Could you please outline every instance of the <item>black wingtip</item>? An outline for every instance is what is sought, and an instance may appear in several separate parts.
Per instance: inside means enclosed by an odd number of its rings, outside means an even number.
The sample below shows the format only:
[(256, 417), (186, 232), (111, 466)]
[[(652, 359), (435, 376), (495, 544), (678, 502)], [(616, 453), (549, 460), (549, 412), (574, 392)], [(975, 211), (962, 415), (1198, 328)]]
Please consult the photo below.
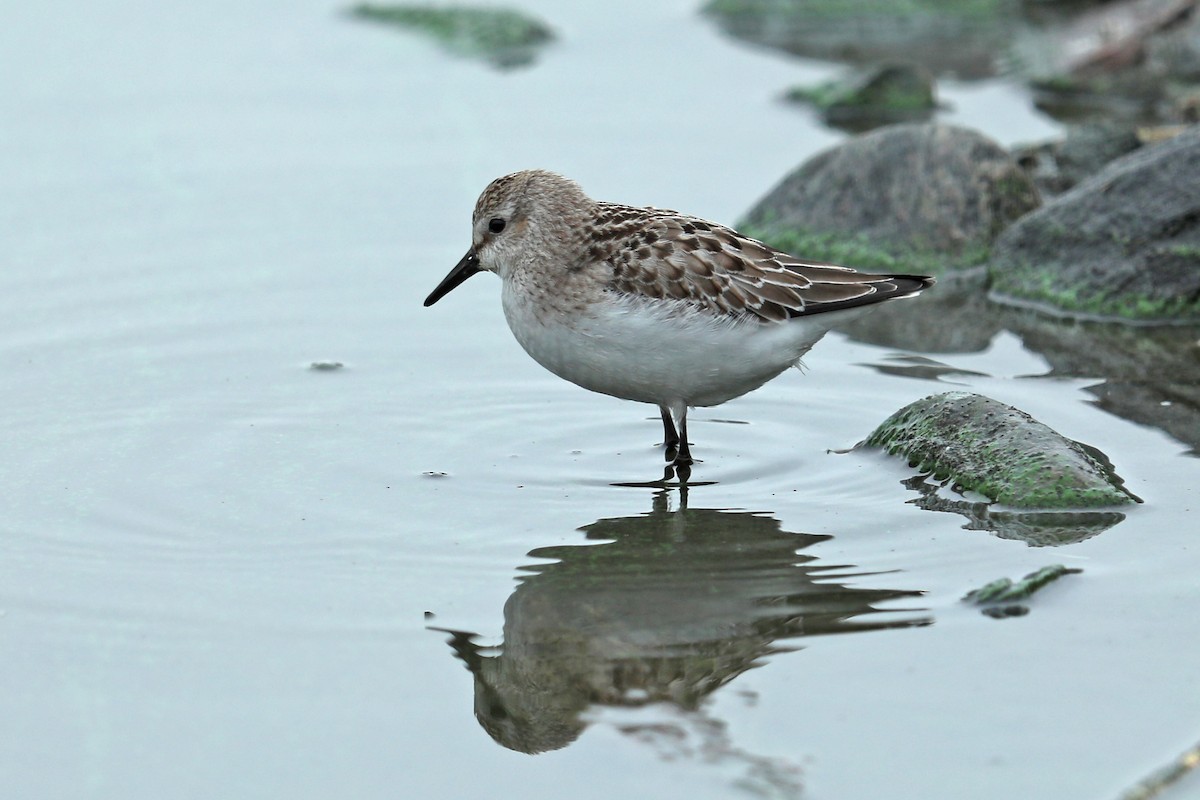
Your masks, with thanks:
[(824, 302), (807, 306), (799, 310), (788, 310), (787, 317), (793, 318), (879, 305), (892, 301), (915, 297), (936, 283), (936, 279), (930, 276), (899, 274), (879, 274), (870, 276), (878, 291), (841, 301)]
[(911, 296), (931, 287), (936, 283), (936, 278), (931, 276), (913, 275), (890, 275), (889, 277), (896, 287), (895, 293), (890, 293), (889, 297), (902, 297)]

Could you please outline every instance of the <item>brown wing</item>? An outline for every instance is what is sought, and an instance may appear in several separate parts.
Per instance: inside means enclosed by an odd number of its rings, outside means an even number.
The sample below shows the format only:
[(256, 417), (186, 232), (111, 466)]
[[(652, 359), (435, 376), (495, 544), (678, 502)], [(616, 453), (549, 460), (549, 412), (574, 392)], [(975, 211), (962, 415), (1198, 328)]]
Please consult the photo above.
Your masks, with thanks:
[(767, 321), (781, 321), (794, 317), (876, 303), (915, 294), (934, 283), (931, 277), (908, 275), (867, 274), (837, 265), (800, 259), (714, 223), (668, 211), (608, 206), (610, 216), (619, 223), (614, 227), (601, 219), (601, 229), (608, 228), (616, 242), (609, 258), (614, 268), (613, 291), (653, 298), (686, 300), (718, 314), (753, 315)]

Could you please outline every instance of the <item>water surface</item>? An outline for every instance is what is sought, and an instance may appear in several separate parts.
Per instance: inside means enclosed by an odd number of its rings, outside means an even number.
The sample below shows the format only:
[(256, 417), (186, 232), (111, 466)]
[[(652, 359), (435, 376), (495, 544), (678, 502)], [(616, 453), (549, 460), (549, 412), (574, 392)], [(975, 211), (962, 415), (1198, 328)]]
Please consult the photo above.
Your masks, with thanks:
[[(1100, 409), (1089, 391), (1105, 374), (1060, 374), (1010, 329), (989, 330), (971, 352), (867, 344), (833, 333), (795, 370), (750, 396), (691, 417), (697, 464), (689, 492), (644, 486), (662, 479), (656, 412), (564, 385), (526, 357), (505, 329), (494, 278), (478, 276), (431, 310), (419, 302), (467, 247), (471, 204), (488, 179), (530, 165), (566, 172), (598, 198), (671, 207), (731, 223), (788, 170), (839, 136), (776, 100), (787, 85), (832, 75), (833, 66), (789, 59), (725, 40), (686, 3), (528, 4), (562, 34), (533, 68), (503, 73), (445, 55), (432, 43), (348, 20), (321, 1), (159, 5), (115, 0), (83, 6), (33, 5), (8, 13), (3, 32), (0, 241), (0, 366), (6, 375), (0, 468), (0, 636), (4, 643), (0, 785), (6, 797), (461, 797), (484, 789), (496, 797), (997, 797), (1106, 797), (1195, 740), (1200, 716), (1195, 526), (1200, 467), (1181, 440)], [(871, 453), (841, 454), (904, 402), (962, 386), (1013, 404), (1107, 453), (1144, 503), (1103, 533), (1053, 549), (970, 529), (963, 515), (919, 509), (906, 464)], [(948, 87), (949, 119), (980, 127), (1006, 144), (1052, 134), (1016, 87), (994, 82)], [(1030, 616), (996, 622), (957, 601), (969, 588), (1054, 563), (1084, 568), (1038, 596)], [(922, 354), (947, 368), (896, 371)]]

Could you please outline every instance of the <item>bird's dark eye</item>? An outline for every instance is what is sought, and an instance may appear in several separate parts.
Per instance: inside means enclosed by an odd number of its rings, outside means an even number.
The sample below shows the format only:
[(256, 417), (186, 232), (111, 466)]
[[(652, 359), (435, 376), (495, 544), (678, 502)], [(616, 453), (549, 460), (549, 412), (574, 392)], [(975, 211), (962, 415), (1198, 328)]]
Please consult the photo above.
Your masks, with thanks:
[(506, 225), (506, 221), (502, 218), (497, 217), (491, 219), (488, 224), (488, 228), (491, 233), (497, 234), (503, 231)]

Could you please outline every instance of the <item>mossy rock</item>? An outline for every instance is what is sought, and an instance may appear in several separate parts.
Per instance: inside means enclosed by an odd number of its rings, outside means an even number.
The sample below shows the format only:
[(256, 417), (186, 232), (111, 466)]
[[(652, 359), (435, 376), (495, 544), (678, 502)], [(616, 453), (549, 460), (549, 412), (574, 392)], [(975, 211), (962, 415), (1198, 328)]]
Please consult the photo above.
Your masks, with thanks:
[(927, 69), (917, 64), (893, 63), (880, 65), (811, 87), (794, 87), (784, 97), (791, 102), (810, 104), (819, 110), (826, 124), (846, 130), (860, 132), (895, 123), (928, 119), (938, 107), (934, 77)]
[(892, 454), (905, 456), (912, 465), (940, 480), (951, 479), (957, 488), (977, 492), (1005, 506), (1022, 509), (1086, 509), (1124, 505), (1141, 501), (1124, 487), (1101, 452), (1066, 438), (1024, 412), (984, 396), (965, 392), (952, 392), (920, 399), (892, 415), (867, 438), (863, 445), (881, 448)]
[(419, 31), (436, 39), (452, 52), (463, 56), (483, 59), (501, 69), (532, 64), (538, 48), (555, 38), (553, 32), (545, 23), (522, 12), (508, 9), (460, 6), (398, 5), (361, 4), (349, 10), (352, 15), (358, 18)]

